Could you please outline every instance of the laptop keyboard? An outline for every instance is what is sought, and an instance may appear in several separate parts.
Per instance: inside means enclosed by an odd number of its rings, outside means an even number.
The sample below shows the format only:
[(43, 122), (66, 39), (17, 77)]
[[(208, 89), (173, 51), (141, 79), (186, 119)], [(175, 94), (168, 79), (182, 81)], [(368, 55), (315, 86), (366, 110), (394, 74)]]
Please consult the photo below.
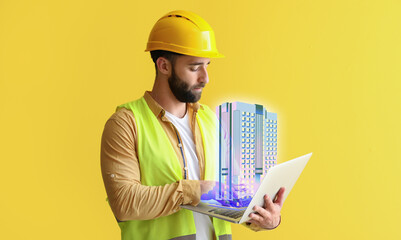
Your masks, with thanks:
[(245, 210), (236, 210), (224, 209), (217, 208), (209, 210), (209, 212), (224, 216), (236, 219), (240, 217), (244, 214)]

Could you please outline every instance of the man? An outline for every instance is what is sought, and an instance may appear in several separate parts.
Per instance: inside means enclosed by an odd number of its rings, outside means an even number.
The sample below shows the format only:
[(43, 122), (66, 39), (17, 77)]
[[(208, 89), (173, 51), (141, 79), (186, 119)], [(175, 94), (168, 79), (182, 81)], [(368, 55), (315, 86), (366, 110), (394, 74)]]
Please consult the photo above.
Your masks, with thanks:
[[(211, 188), (209, 180), (213, 180), (214, 166), (215, 115), (208, 107), (198, 103), (203, 89), (209, 81), (207, 70), (211, 58), (222, 57), (216, 48), (214, 34), (210, 26), (198, 15), (185, 11), (173, 11), (164, 16), (155, 24), (149, 37), (146, 51), (150, 51), (156, 68), (156, 78), (151, 92), (146, 92), (142, 98), (119, 106), (116, 111), (106, 123), (102, 138), (101, 157), (102, 174), (110, 206), (120, 226), (122, 239), (231, 239), (231, 231), (230, 224), (222, 220), (210, 217), (179, 208), (183, 204), (198, 205), (202, 193), (206, 193)], [(256, 213), (250, 215), (252, 219), (248, 224), (254, 230), (274, 228), (280, 223), (281, 196), (283, 191), (280, 191), (275, 203), (266, 198), (266, 208), (255, 208)]]

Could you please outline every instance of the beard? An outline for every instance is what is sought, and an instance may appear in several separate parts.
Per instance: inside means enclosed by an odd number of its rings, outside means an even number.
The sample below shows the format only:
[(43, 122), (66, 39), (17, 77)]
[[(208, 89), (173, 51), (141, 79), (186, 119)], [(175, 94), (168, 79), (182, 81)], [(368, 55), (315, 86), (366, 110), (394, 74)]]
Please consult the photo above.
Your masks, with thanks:
[(203, 83), (197, 84), (191, 87), (185, 82), (176, 75), (173, 65), (172, 69), (172, 73), (168, 80), (169, 87), (176, 98), (178, 100), (181, 102), (192, 103), (198, 102), (201, 96), (201, 92), (193, 92), (192, 90), (196, 88), (202, 88), (206, 85)]

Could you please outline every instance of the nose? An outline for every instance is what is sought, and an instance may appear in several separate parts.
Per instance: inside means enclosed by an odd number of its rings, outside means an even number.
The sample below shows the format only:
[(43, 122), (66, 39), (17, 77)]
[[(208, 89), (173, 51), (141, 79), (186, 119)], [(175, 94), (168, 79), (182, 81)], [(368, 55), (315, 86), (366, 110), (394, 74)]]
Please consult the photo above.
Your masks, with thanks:
[(198, 81), (201, 83), (207, 84), (209, 82), (208, 73), (206, 67), (207, 66), (203, 67), (202, 66), (200, 73), (198, 80), (199, 79)]

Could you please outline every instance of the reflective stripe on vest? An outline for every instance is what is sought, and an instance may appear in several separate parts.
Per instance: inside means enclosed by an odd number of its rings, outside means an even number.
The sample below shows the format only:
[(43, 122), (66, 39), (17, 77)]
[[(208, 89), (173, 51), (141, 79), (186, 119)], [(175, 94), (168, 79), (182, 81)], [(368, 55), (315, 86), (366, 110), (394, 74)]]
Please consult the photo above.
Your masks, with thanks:
[[(196, 235), (194, 234), (195, 235), (192, 235), (177, 237), (169, 240), (196, 240)], [(232, 235), (230, 234), (226, 234), (228, 235), (223, 235), (219, 236), (218, 240), (232, 240)]]
[[(146, 101), (143, 97), (139, 99), (119, 106), (118, 108), (125, 108), (132, 111), (134, 116), (137, 127), (137, 139), (138, 143), (137, 152), (140, 166), (141, 180), (141, 184), (148, 186), (160, 186), (173, 183), (183, 179), (180, 163), (175, 151), (167, 135), (156, 117), (147, 105)], [(196, 239), (196, 231), (193, 214), (190, 210), (182, 209), (179, 211), (170, 215), (148, 220), (135, 220), (119, 222), (122, 240), (161, 239), (170, 239), (179, 240)], [(216, 116), (208, 107), (204, 106), (198, 110), (196, 118), (200, 128), (205, 155), (205, 180), (213, 180), (215, 172), (216, 142)], [(220, 219), (212, 218), (214, 228), (216, 237), (220, 240), (231, 239), (231, 227), (229, 223)]]

